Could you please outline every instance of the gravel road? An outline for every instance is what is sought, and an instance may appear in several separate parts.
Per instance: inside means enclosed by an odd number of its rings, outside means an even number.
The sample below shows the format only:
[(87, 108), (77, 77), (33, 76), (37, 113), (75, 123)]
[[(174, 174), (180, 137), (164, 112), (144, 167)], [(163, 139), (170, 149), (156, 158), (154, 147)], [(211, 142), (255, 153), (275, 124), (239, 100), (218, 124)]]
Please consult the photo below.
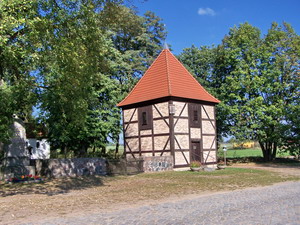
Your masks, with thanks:
[(253, 188), (222, 193), (200, 196), (195, 196), (194, 198), (141, 206), (133, 208), (125, 209), (107, 213), (102, 212), (85, 215), (78, 215), (71, 217), (52, 219), (41, 221), (37, 224), (132, 224), (203, 224), (207, 225), (212, 224), (265, 224), (300, 224), (300, 182), (289, 182), (266, 187)]

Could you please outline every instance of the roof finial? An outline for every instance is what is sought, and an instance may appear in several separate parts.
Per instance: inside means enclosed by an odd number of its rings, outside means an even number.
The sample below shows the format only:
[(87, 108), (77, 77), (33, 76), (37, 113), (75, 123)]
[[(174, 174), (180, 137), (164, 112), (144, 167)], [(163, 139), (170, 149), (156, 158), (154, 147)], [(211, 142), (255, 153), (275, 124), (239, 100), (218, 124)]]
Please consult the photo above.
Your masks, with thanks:
[(170, 50), (169, 49), (167, 42), (165, 40), (164, 45), (164, 49)]

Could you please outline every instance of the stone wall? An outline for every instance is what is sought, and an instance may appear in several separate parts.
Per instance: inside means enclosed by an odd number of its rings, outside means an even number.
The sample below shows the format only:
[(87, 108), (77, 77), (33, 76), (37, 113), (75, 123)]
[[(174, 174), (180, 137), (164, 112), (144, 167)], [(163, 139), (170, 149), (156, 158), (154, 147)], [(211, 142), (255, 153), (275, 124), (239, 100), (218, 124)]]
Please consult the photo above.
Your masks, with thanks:
[(112, 160), (108, 160), (108, 169), (107, 171), (109, 175), (131, 175), (140, 173), (144, 172), (143, 169), (143, 164), (144, 160), (140, 158), (138, 159), (129, 159), (125, 160), (125, 159)]
[(76, 158), (72, 159), (57, 159), (39, 160), (35, 160), (36, 173), (42, 176), (55, 177), (55, 178), (60, 177), (67, 176), (72, 177), (86, 175), (107, 175), (107, 163), (105, 159), (99, 158)]
[(157, 156), (153, 157), (143, 157), (144, 162), (143, 163), (143, 168), (144, 172), (155, 172), (164, 171), (173, 170), (174, 165), (173, 162), (173, 156)]
[(102, 158), (87, 158), (65, 159), (34, 160), (37, 175), (52, 177), (56, 178), (61, 177), (67, 176), (71, 177), (87, 175), (130, 175), (145, 172), (152, 172), (172, 170), (173, 168), (173, 156), (156, 156), (154, 157), (145, 157), (137, 159), (131, 159), (109, 160)]

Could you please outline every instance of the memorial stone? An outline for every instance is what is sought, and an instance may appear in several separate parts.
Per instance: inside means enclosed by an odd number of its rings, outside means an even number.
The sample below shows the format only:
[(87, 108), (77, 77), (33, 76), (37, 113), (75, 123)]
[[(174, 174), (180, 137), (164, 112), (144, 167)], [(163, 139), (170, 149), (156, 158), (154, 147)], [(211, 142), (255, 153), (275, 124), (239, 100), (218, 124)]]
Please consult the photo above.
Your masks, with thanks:
[(28, 152), (26, 149), (26, 132), (24, 124), (22, 120), (16, 116), (14, 116), (14, 122), (12, 126), (13, 130), (13, 136), (10, 141), (10, 143), (4, 146), (4, 148), (6, 152), (6, 166), (29, 166), (30, 162)]

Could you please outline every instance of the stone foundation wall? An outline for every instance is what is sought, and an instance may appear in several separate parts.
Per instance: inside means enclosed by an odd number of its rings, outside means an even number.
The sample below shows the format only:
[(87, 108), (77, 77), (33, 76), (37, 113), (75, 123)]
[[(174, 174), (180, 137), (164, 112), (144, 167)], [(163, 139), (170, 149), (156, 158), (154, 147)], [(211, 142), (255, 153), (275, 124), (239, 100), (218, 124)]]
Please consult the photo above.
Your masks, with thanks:
[(59, 159), (39, 160), (35, 160), (36, 173), (42, 176), (55, 177), (55, 178), (60, 177), (67, 176), (71, 177), (87, 175), (107, 175), (107, 163), (105, 159), (99, 158), (76, 158), (72, 159)]
[(143, 168), (144, 172), (155, 172), (164, 171), (173, 170), (174, 165), (173, 160), (173, 156), (156, 156), (152, 157), (143, 157), (144, 162), (143, 163)]
[(111, 175), (131, 175), (140, 173), (144, 172), (143, 169), (143, 159), (129, 159), (127, 160), (123, 159), (120, 159), (116, 160), (108, 160), (108, 174)]
[(33, 160), (32, 161), (35, 166), (36, 172), (37, 175), (57, 178), (67, 176), (71, 177), (89, 175), (130, 175), (145, 172), (152, 172), (172, 170), (174, 165), (173, 164), (173, 156), (154, 156), (150, 157), (146, 157), (135, 159), (129, 159), (109, 160), (102, 158), (86, 158), (64, 159)]

